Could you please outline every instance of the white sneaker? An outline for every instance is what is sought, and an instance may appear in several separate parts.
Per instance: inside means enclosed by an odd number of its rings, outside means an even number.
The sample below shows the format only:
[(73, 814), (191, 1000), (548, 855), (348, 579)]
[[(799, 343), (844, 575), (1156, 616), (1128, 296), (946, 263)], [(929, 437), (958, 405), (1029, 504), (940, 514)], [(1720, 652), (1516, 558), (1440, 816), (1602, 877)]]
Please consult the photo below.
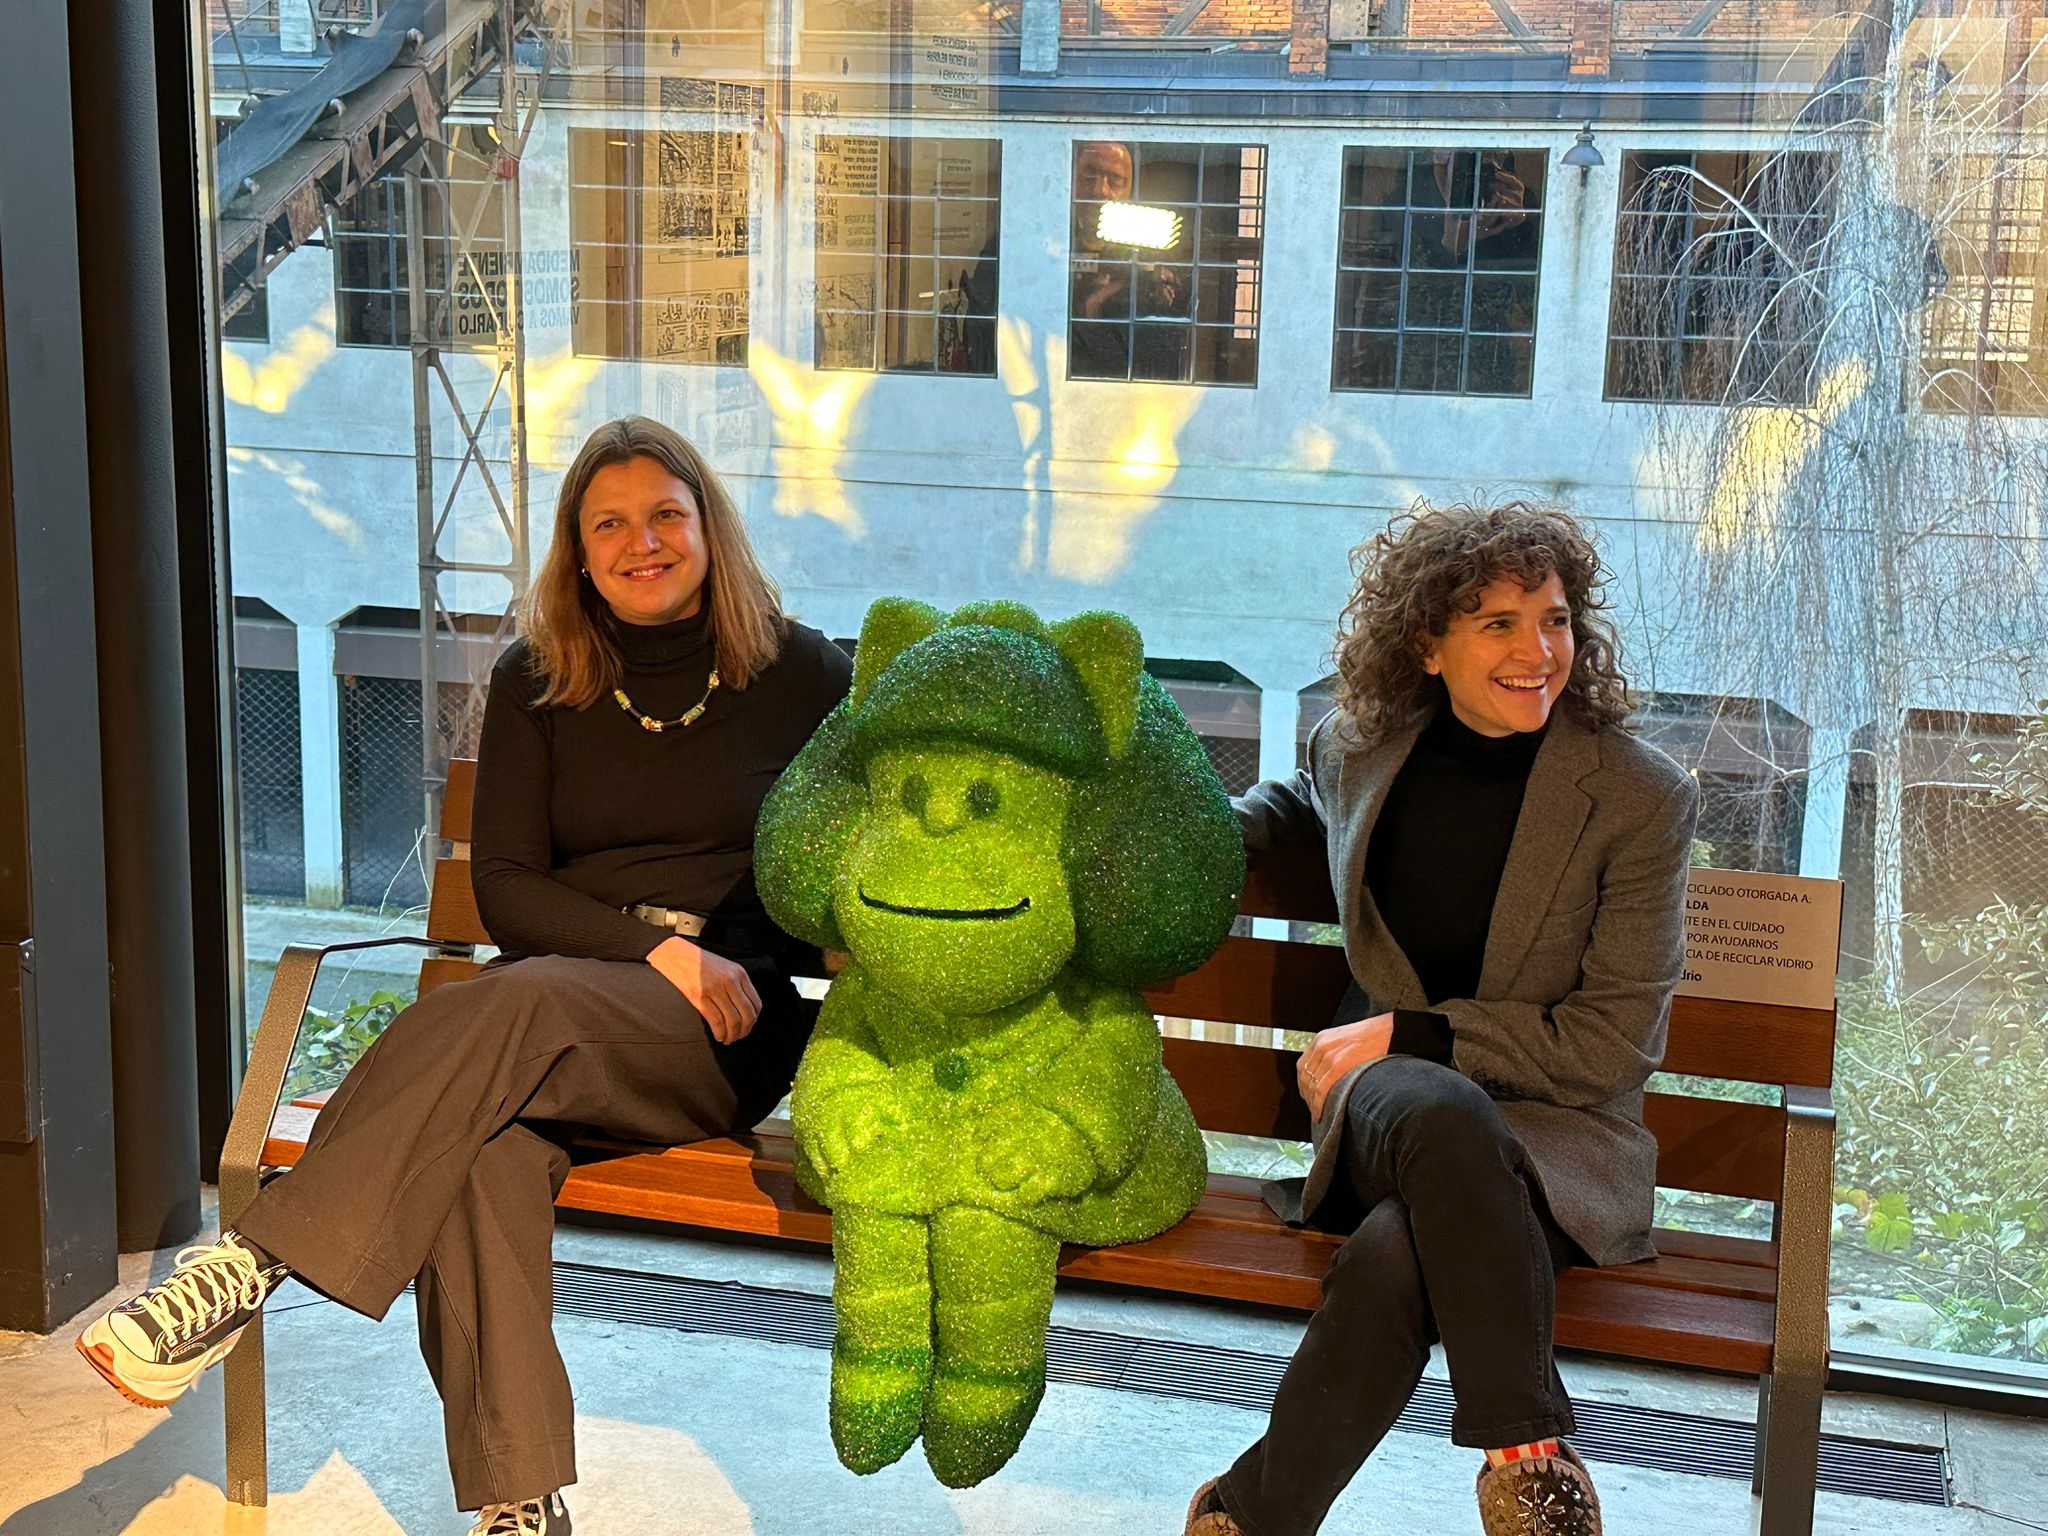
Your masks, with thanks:
[(510, 1503), (489, 1504), (479, 1510), (469, 1536), (570, 1536), (571, 1523), (564, 1503), (558, 1491), (539, 1498)]
[(230, 1231), (217, 1244), (189, 1247), (180, 1253), (170, 1277), (91, 1322), (75, 1343), (79, 1353), (112, 1385), (133, 1403), (152, 1408), (167, 1408), (205, 1370), (227, 1355), (272, 1290), (289, 1274), (283, 1264), (264, 1264)]

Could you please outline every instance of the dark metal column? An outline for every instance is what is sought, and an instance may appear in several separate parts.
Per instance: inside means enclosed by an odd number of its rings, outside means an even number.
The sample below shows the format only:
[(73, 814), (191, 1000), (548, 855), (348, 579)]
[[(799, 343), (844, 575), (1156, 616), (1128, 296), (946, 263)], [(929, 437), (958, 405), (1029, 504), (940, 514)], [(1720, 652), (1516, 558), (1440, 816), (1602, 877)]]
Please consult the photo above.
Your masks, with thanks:
[(190, 1238), (199, 1225), (199, 1151), (189, 795), (179, 537), (154, 18), (148, 0), (73, 0), (71, 79), (79, 183), (78, 214), (103, 759), (119, 1236), (122, 1250), (161, 1248)]
[[(62, 0), (19, 0), (7, 9), (6, 46), (0, 49), (0, 102), (7, 102), (7, 132), (0, 137), (0, 662), (0, 988), (0, 1327), (49, 1331), (116, 1282), (113, 1130), (92, 539), (87, 464), (68, 26)], [(33, 990), (22, 987), (21, 943), (33, 936)]]
[(215, 1183), (243, 1058), (239, 845), (236, 809), (236, 751), (232, 722), (231, 585), (226, 517), (226, 445), (219, 378), (219, 286), (209, 225), (215, 205), (208, 75), (208, 11), (200, 5), (159, 6), (157, 113), (162, 152), (164, 251), (178, 520), (189, 802), (200, 1177)]

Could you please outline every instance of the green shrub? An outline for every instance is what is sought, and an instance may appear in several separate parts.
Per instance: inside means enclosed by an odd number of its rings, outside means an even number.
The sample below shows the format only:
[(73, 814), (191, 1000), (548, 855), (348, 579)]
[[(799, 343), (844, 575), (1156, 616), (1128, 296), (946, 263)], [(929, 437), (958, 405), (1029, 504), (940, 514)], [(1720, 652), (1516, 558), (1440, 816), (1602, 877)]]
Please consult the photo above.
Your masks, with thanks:
[(287, 1100), (336, 1086), (410, 1000), (394, 991), (380, 989), (364, 999), (351, 1000), (338, 1013), (309, 1006), (284, 1091)]
[(1971, 1354), (2048, 1361), (2048, 1094), (2048, 1028), (2021, 1029), (1990, 1053), (1957, 1040), (1945, 1020), (1912, 1001), (1887, 1002), (1873, 985), (1845, 986), (1841, 1000), (1836, 1093), (1839, 1111), (1836, 1212), (1842, 1237), (1884, 1257), (1898, 1297), (1932, 1303), (1944, 1317), (1937, 1344)]

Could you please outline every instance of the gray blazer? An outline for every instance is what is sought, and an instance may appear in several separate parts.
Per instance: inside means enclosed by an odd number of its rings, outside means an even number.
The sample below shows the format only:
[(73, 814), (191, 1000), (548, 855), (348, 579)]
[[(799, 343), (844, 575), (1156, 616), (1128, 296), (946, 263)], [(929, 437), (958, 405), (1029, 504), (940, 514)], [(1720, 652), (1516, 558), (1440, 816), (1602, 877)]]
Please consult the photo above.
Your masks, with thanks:
[[(1318, 725), (1309, 742), (1309, 764), (1292, 779), (1262, 782), (1235, 803), (1247, 845), (1255, 851), (1283, 842), (1320, 841), (1326, 846), (1350, 970), (1369, 1003), (1356, 1017), (1393, 1008), (1431, 1009), (1448, 1017), (1454, 1032), (1453, 1065), (1500, 1103), (1559, 1225), (1600, 1265), (1650, 1258), (1656, 1143), (1642, 1123), (1642, 1088), (1663, 1056), (1670, 998), (1682, 967), (1684, 882), (1697, 808), (1697, 785), (1669, 756), (1620, 729), (1591, 730), (1558, 711), (1534, 760), (1491, 918), (1476, 998), (1431, 1001), (1376, 910), (1364, 878), (1368, 843), (1381, 805), (1422, 724), (1363, 749), (1334, 713)], [(1330, 1186), (1350, 1087), (1367, 1065), (1333, 1086), (1314, 1132), (1316, 1156), (1297, 1194), (1276, 1204), (1297, 1221), (1313, 1213)]]

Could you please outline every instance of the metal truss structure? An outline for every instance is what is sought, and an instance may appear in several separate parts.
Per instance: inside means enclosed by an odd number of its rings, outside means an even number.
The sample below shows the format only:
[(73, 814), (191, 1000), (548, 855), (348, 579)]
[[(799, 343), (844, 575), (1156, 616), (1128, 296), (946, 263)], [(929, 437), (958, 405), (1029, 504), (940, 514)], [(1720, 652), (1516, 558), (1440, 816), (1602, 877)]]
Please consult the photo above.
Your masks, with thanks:
[[(331, 30), (324, 64), (283, 90), (252, 99), (219, 148), (220, 215), (215, 239), (223, 320), (247, 305), (285, 255), (331, 232), (333, 215), (386, 176), (403, 174), (417, 503), (423, 827), (436, 826), (447, 757), (473, 751), (487, 674), (470, 676), (464, 658), (477, 654), (477, 621), (450, 602), (443, 578), (481, 575), (502, 578), (508, 595), (482, 650), (493, 658), (508, 640), (530, 575), (519, 167), (543, 94), (552, 54), (546, 0), (385, 0), (367, 31)], [(479, 484), (486, 493), (504, 539), (502, 559), (463, 558), (452, 545), (451, 528), (461, 493)], [(445, 409), (461, 441), (445, 485), (435, 451), (434, 420)], [(460, 344), (454, 336), (458, 295), (480, 306), (485, 324)], [(480, 390), (470, 365), (487, 333), (494, 365)], [(449, 131), (464, 122), (483, 127), (491, 143), (486, 154)], [(443, 706), (443, 676), (466, 680), (458, 702)], [(482, 232), (500, 252), (494, 273), (478, 257)], [(478, 196), (460, 210), (456, 181)], [(470, 93), (493, 88), (494, 108)], [(522, 53), (541, 60), (537, 71), (522, 65)]]
[[(514, 52), (497, 74), (498, 103), (488, 132), (496, 153), (482, 155), (444, 139), (447, 161), (470, 160), (485, 191), (466, 212), (458, 206), (448, 165), (422, 153), (407, 167), (405, 192), (419, 546), (423, 826), (436, 826), (448, 757), (474, 754), (488, 676), (468, 676), (458, 707), (442, 708), (441, 656), (473, 653), (462, 641), (468, 615), (449, 601), (443, 578), (480, 575), (501, 577), (508, 589), (504, 609), (496, 615), (484, 654), (492, 659), (509, 643), (530, 573), (525, 385), (525, 329), (519, 169), (549, 78), (550, 52), (544, 47), (538, 76), (524, 80)], [(473, 474), (486, 493), (505, 541), (502, 560), (465, 559), (451, 543), (451, 524), (460, 495)], [(479, 396), (473, 381), (458, 382), (449, 367), (449, 352), (471, 353), (454, 338), (457, 294), (466, 288), (477, 296), (494, 338), (492, 368)], [(445, 489), (440, 482), (432, 432), (437, 399), (454, 420), (461, 446)], [(445, 257), (446, 286), (429, 293), (428, 228), (450, 231)], [(493, 229), (503, 250), (494, 274), (479, 261), (479, 235)], [(486, 443), (503, 431), (503, 483), (494, 471)], [(500, 35), (513, 36), (515, 0), (500, 0)]]

